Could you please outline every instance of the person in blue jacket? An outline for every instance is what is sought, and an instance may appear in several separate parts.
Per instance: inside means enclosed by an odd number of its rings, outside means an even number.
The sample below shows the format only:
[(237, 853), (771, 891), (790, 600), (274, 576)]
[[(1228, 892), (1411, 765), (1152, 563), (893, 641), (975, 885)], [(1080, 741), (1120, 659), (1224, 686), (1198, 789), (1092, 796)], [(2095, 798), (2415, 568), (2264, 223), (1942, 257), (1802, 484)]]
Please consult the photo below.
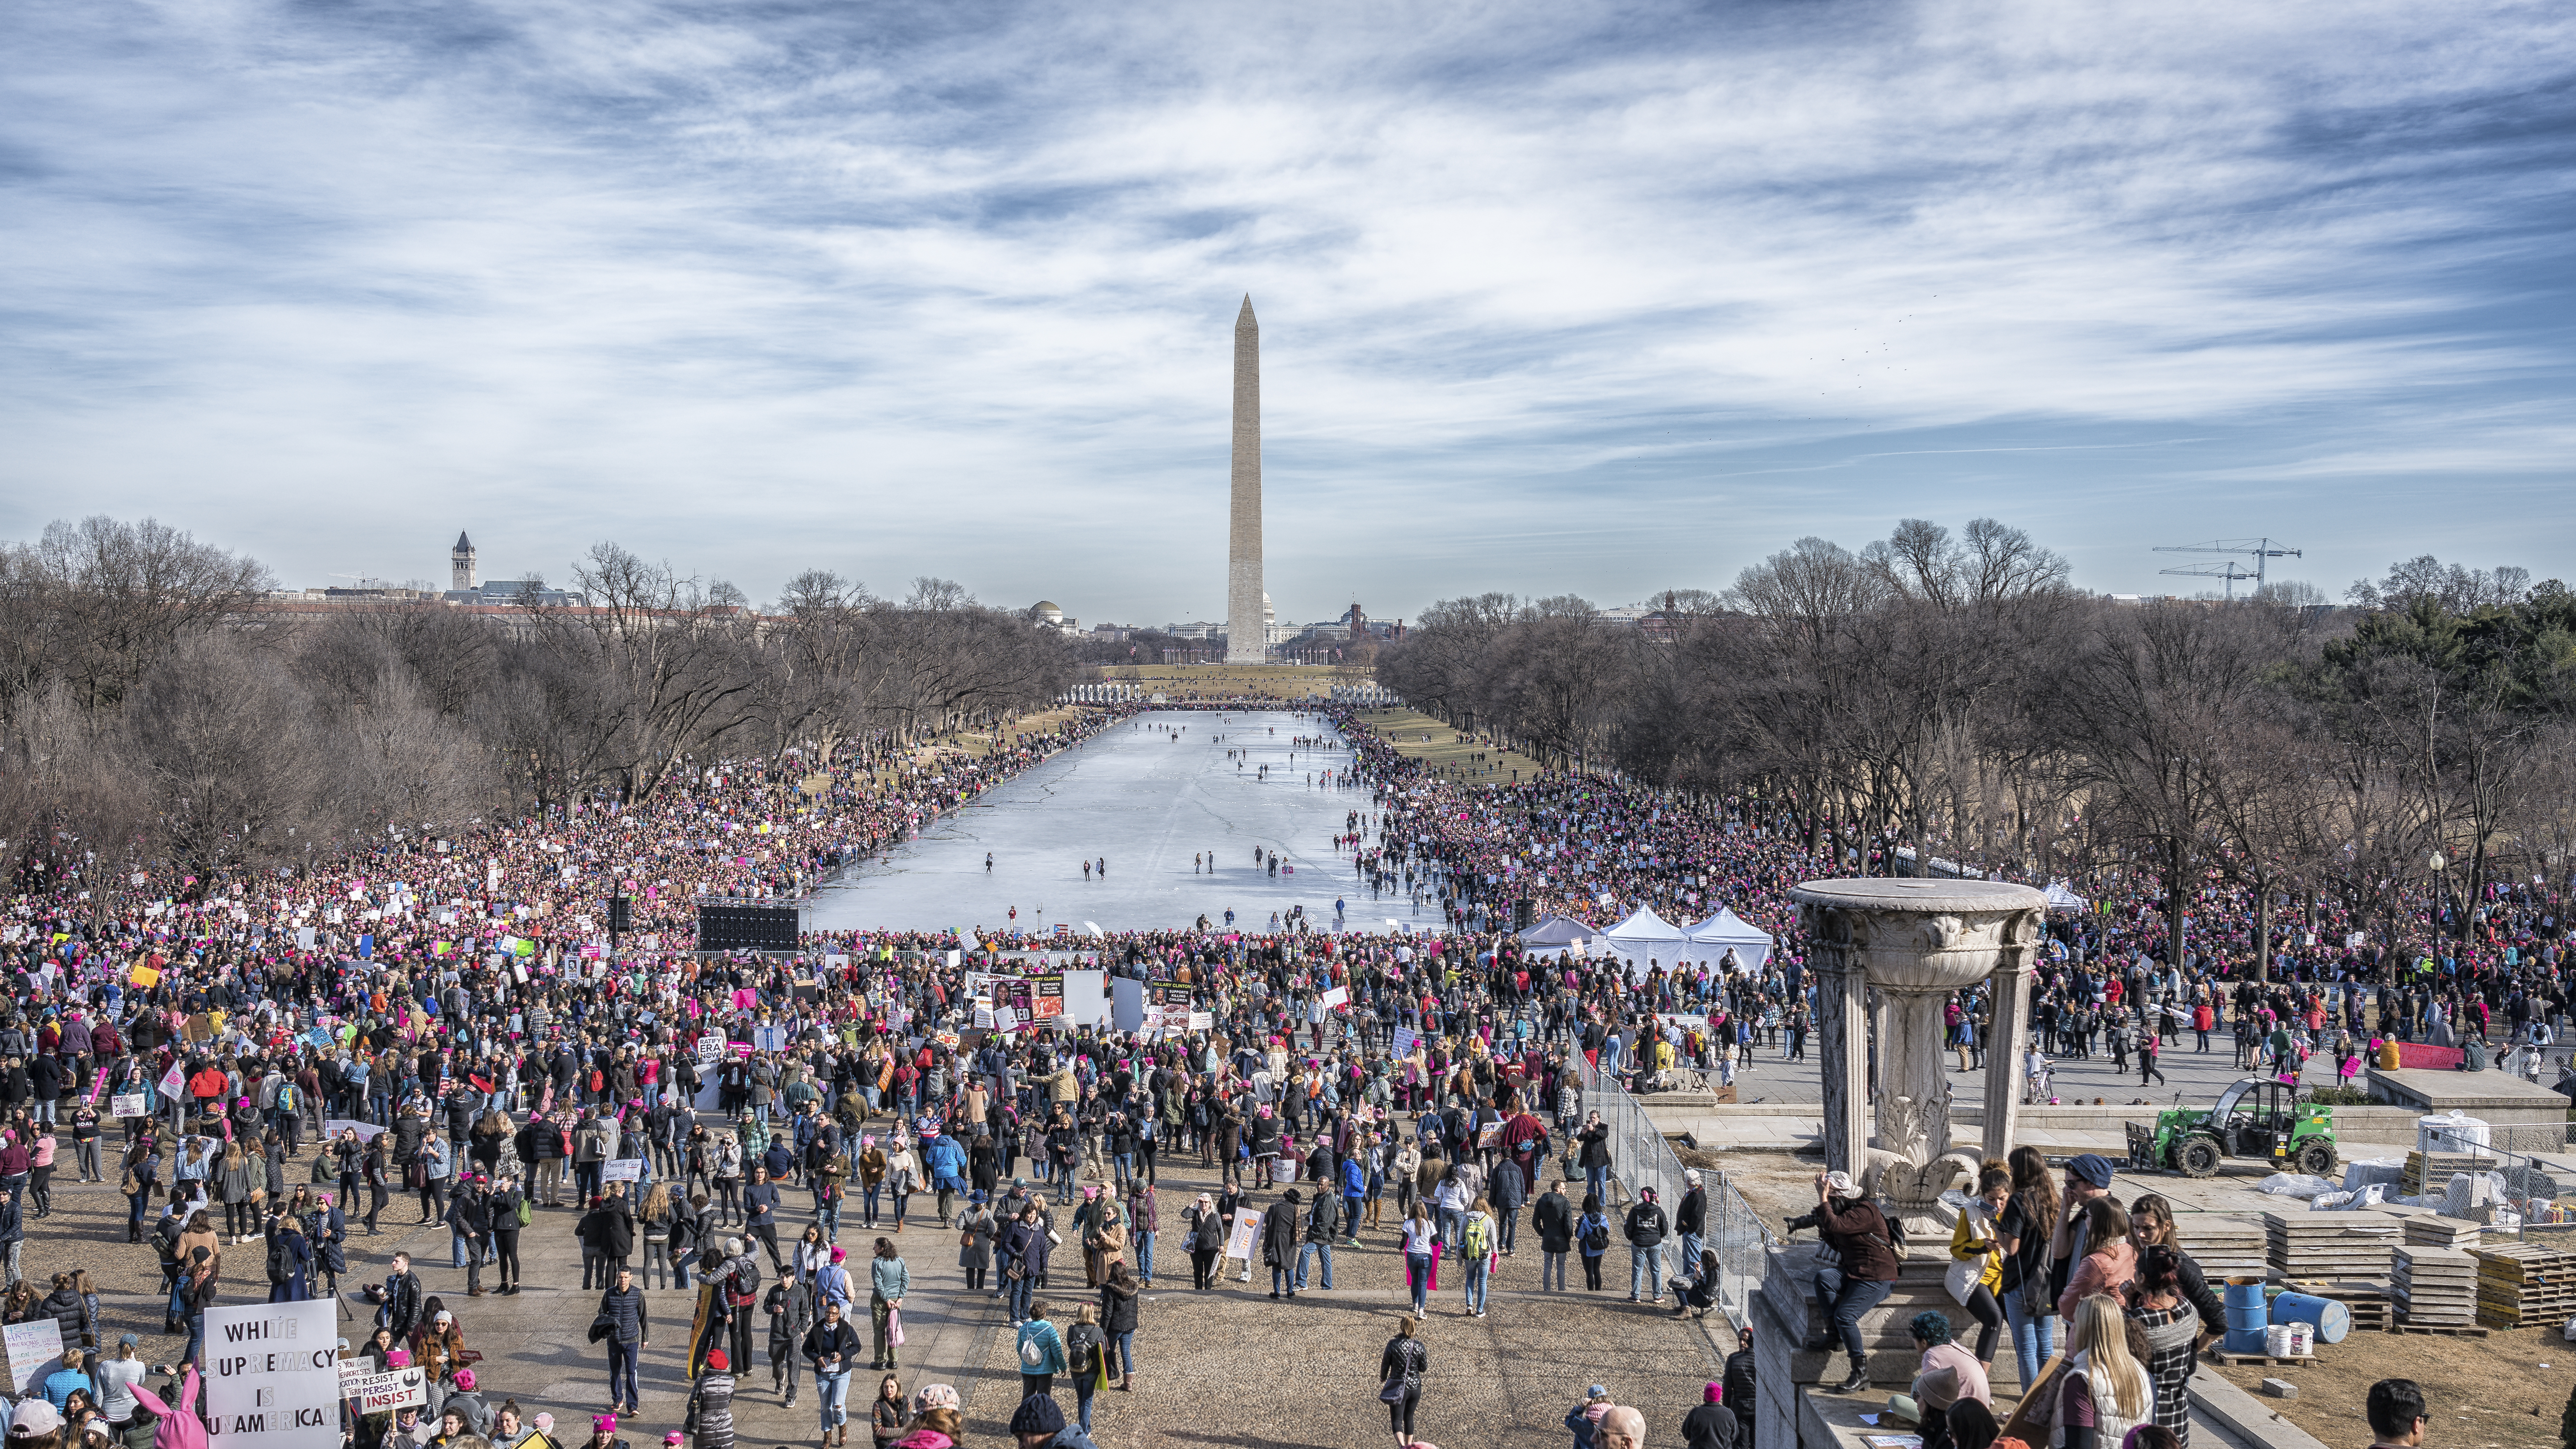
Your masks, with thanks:
[(966, 1154), (954, 1137), (943, 1132), (927, 1141), (923, 1149), (924, 1167), (937, 1194), (939, 1222), (953, 1221), (957, 1195), (965, 1191)]

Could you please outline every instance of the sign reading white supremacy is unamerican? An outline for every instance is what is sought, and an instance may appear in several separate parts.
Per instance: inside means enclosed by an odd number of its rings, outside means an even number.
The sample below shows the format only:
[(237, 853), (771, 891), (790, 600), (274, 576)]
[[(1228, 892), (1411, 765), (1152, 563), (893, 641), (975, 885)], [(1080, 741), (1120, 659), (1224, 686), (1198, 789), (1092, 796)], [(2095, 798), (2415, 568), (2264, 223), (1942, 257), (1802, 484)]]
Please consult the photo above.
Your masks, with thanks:
[(341, 1444), (336, 1304), (327, 1299), (307, 1302), (208, 1308), (205, 1312), (206, 1407), (213, 1441), (227, 1449), (338, 1449)]

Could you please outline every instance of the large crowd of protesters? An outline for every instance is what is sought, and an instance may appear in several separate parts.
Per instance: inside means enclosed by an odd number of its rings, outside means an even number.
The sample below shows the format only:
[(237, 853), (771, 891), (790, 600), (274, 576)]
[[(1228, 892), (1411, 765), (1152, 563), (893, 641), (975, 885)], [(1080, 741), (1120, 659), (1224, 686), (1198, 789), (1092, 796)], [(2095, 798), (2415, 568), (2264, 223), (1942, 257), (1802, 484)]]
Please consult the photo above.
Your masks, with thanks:
[[(1627, 1300), (1707, 1313), (1717, 1278), (1702, 1184), (1669, 1205), (1619, 1187), (1612, 1143), (1587, 1095), (1684, 1065), (1727, 1075), (1759, 1049), (1799, 1058), (1812, 1017), (1791, 886), (1837, 870), (1769, 809), (1560, 774), (1500, 783), (1430, 769), (1340, 707), (1303, 711), (1310, 784), (1351, 799), (1330, 850), (1353, 871), (1342, 889), (1436, 906), (1438, 929), (1357, 930), (1301, 913), (1271, 932), (1216, 925), (1040, 939), (1003, 926), (809, 933), (793, 953), (697, 954), (694, 909), (705, 900), (793, 902), (846, 866), (897, 848), (929, 819), (1137, 712), (1129, 706), (888, 772), (801, 758), (705, 764), (643, 802), (594, 802), (413, 838), (323, 868), (165, 881), (22, 877), (0, 929), (15, 1005), (0, 1029), (0, 1223), (11, 1321), (53, 1316), (68, 1351), (42, 1391), (72, 1435), (151, 1436), (135, 1336), (108, 1346), (91, 1285), (22, 1264), (27, 1221), (49, 1212), (56, 1159), (125, 1193), (125, 1236), (161, 1264), (179, 1377), (202, 1358), (204, 1309), (228, 1298), (362, 1294), (375, 1330), (350, 1351), (426, 1373), (421, 1405), (350, 1420), (356, 1446), (613, 1448), (642, 1411), (639, 1373), (656, 1343), (690, 1386), (677, 1434), (723, 1449), (762, 1360), (783, 1403), (810, 1392), (826, 1444), (863, 1416), (880, 1444), (945, 1449), (964, 1434), (954, 1385), (902, 1386), (902, 1305), (915, 1290), (985, 1296), (1011, 1327), (1023, 1390), (1011, 1427), (1021, 1445), (1086, 1446), (1098, 1396), (1139, 1382), (1140, 1289), (1187, 1271), (1193, 1292), (1251, 1283), (1283, 1301), (1334, 1288), (1336, 1247), (1400, 1254), (1413, 1313), (1381, 1364), (1393, 1436), (1407, 1444), (1432, 1370), (1417, 1328), (1447, 1278), (1462, 1314), (1484, 1317), (1498, 1258), (1534, 1245), (1545, 1291), (1600, 1291), (1614, 1243), (1628, 1250)], [(2140, 1053), (2218, 1028), (2277, 1070), (2351, 1059), (2370, 1038), (2533, 1041), (2564, 1025), (2562, 894), (2537, 881), (2424, 911), (2403, 954), (2355, 941), (2333, 911), (2280, 928), (2269, 980), (2251, 981), (2253, 905), (2211, 882), (2180, 963), (2168, 961), (2155, 881), (2053, 917), (2032, 1009), (2039, 1039), (2058, 1054)], [(522, 1286), (521, 1233), (570, 1213), (608, 1373), (588, 1437), (521, 1408), (471, 1348), (473, 1301)], [(1526, 951), (1511, 926), (1525, 910), (1605, 925), (1641, 907), (1692, 920), (1723, 906), (1775, 937), (1767, 958), (1626, 959)], [(1072, 966), (1149, 983), (1146, 1020), (1057, 1019), (1024, 994), (1013, 1029), (993, 1029), (1009, 981)], [(450, 1252), (352, 1277), (350, 1242), (382, 1233), (446, 1224)], [(1702, 1433), (1750, 1436), (1750, 1351), (1731, 1360)], [(1157, 1174), (1181, 1165), (1209, 1185), (1179, 1214), (1157, 1205)], [(1954, 1004), (1953, 1044), (1980, 1050), (1982, 1001)], [(646, 1293), (692, 1289), (681, 1321), (659, 1323)], [(1634, 1417), (1604, 1394), (1575, 1412), (1594, 1428)], [(905, 1258), (906, 1228), (938, 1233), (937, 1266)], [(610, 936), (610, 897), (632, 916)]]

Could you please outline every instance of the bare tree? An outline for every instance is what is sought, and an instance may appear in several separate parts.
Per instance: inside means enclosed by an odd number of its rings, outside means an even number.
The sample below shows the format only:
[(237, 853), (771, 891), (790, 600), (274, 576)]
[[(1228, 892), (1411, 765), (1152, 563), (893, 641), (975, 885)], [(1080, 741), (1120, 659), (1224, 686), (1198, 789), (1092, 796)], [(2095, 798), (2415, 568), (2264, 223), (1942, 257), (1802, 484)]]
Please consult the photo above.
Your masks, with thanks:
[(86, 708), (113, 705), (175, 642), (237, 610), (271, 586), (265, 568), (147, 518), (136, 524), (94, 515), (77, 523), (57, 521), (33, 544), (13, 545), (0, 554), (0, 698), (21, 696), (48, 679), (62, 679)]

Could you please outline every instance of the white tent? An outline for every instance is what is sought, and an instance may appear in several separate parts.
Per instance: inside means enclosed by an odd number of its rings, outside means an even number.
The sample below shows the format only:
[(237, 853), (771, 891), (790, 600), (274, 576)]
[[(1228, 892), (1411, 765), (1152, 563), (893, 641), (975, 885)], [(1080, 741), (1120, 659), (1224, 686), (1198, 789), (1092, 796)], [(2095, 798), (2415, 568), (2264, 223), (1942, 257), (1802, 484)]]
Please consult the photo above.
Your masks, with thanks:
[(1597, 940), (1602, 932), (1579, 920), (1559, 914), (1551, 913), (1528, 930), (1520, 933), (1518, 938), (1527, 952), (1536, 953), (1562, 952), (1571, 949), (1575, 942)]
[(1769, 934), (1745, 922), (1728, 908), (1722, 908), (1714, 917), (1686, 929), (1687, 940), (1694, 945), (1708, 947), (1711, 954), (1721, 959), (1725, 950), (1732, 949), (1745, 968), (1758, 971), (1765, 963), (1775, 943)]
[(1601, 944), (1631, 962), (1631, 978), (1643, 975), (1651, 960), (1669, 968), (1678, 961), (1691, 944), (1681, 929), (1663, 920), (1648, 907), (1641, 907), (1630, 916), (1602, 933)]
[(2061, 879), (2050, 883), (2044, 891), (2047, 909), (2053, 911), (2068, 911), (2081, 912), (2089, 909), (2089, 902), (2072, 891), (2067, 882)]

